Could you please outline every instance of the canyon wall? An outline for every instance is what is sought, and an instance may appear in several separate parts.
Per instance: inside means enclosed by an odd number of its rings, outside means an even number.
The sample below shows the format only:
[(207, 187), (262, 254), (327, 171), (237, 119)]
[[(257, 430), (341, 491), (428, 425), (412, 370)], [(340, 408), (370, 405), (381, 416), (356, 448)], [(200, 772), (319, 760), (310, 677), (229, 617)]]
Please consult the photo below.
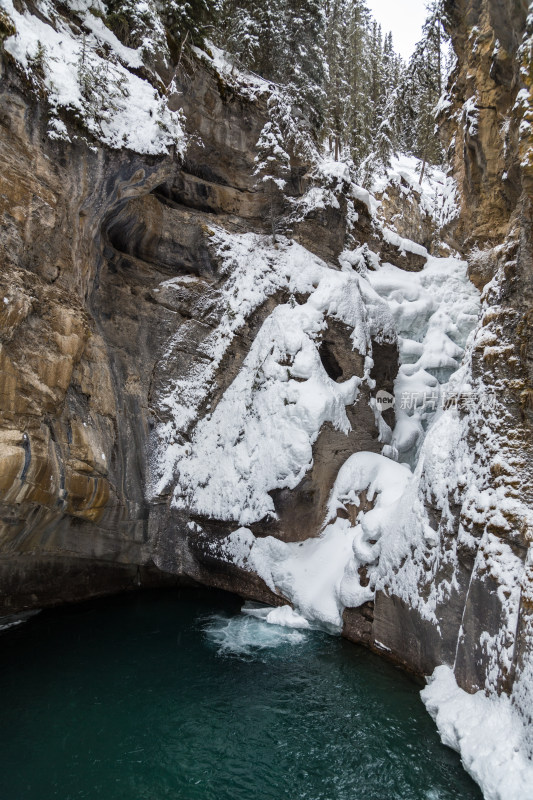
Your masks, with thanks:
[[(386, 577), (383, 590), (376, 593), (374, 608), (345, 609), (345, 633), (352, 638), (360, 637), (418, 672), (430, 674), (438, 662), (452, 666), (458, 684), (468, 691), (509, 692), (529, 731), (530, 715), (526, 698), (531, 674), (531, 555), (532, 519), (531, 305), (532, 301), (531, 198), (531, 33), (527, 2), (447, 2), (448, 28), (457, 58), (439, 120), (460, 193), (460, 215), (448, 232), (447, 239), (467, 257), (470, 278), (482, 293), (482, 316), (464, 358), (462, 384), (466, 391), (464, 403), (459, 402), (459, 430), (447, 427), (445, 417), (428, 437), (421, 476), (421, 492), (436, 539), (428, 543), (413, 543), (409, 557)], [(396, 588), (400, 585), (409, 588), (402, 596)], [(490, 396), (489, 409), (482, 401)]]
[[(203, 552), (201, 538), (190, 535), (190, 516), (172, 511), (168, 492), (147, 496), (155, 427), (169, 415), (160, 399), (185, 376), (214, 359), (205, 344), (226, 313), (224, 262), (213, 243), (214, 226), (232, 233), (267, 233), (270, 228), (270, 199), (254, 175), (257, 140), (270, 115), (266, 104), (272, 90), (267, 84), (235, 86), (207, 58), (191, 56), (177, 75), (169, 105), (182, 108), (189, 142), (184, 156), (176, 146), (156, 155), (104, 144), (66, 114), (63, 120), (68, 136), (50, 137), (51, 106), (44, 90), (3, 46), (1, 66), (1, 171), (2, 259), (0, 319), (1, 396), (0, 447), (0, 581), (3, 609), (7, 612), (188, 577), (268, 599), (272, 594), (254, 577), (224, 565), (223, 574)], [(308, 526), (317, 531), (336, 469), (354, 448), (379, 448), (375, 417), (365, 401), (360, 413), (350, 409), (353, 431), (348, 437), (327, 425), (315, 446), (315, 469), (290, 496), (279, 491), (275, 503), (281, 514), (273, 527), (282, 536), (305, 536)], [(289, 300), (290, 291), (273, 285), (258, 308), (252, 305), (212, 373), (209, 394), (195, 410), (195, 420), (205, 414), (235, 378), (263, 321), (277, 304)], [(292, 236), (312, 252), (334, 264), (345, 243), (347, 203), (339, 189), (339, 202), (293, 213)], [(335, 374), (362, 374), (362, 358), (352, 350), (348, 329), (332, 322), (322, 346), (322, 356)], [(312, 163), (293, 145), (285, 195), (296, 203), (312, 186)], [(392, 246), (376, 238), (365, 203), (354, 198), (357, 237), (375, 248)], [(391, 343), (375, 367), (382, 384), (392, 381), (397, 354)], [(51, 26), (67, 25), (79, 37), (89, 21), (73, 12), (53, 18)], [(9, 15), (3, 15), (2, 44), (17, 27)], [(169, 64), (157, 78), (167, 84), (177, 64)], [(206, 520), (215, 537), (224, 531), (224, 522)], [(417, 257), (395, 250), (400, 263)]]
[[(276, 89), (254, 76), (236, 77), (208, 53), (168, 64), (159, 73), (174, 112), (181, 108), (186, 148), (173, 144), (154, 150), (109, 144), (66, 114), (53, 124), (68, 136), (50, 136), (51, 109), (42, 86), (36, 87), (17, 59), (13, 31), (21, 24), (13, 9), (1, 22), (0, 214), (3, 267), (0, 282), (0, 578), (2, 614), (136, 587), (188, 580), (224, 588), (267, 603), (284, 604), (288, 596), (228, 549), (228, 537), (246, 525), (246, 536), (299, 548), (322, 531), (338, 471), (354, 453), (393, 455), (394, 412), (376, 410), (375, 389), (393, 390), (399, 363), (398, 341), (380, 299), (357, 277), (385, 263), (407, 271), (419, 271), (432, 251), (456, 249), (468, 258), (470, 279), (482, 292), (482, 317), (463, 358), (462, 378), (478, 396), (489, 393), (496, 403), (487, 413), (474, 402), (459, 408), (452, 428), (429, 433), (416, 492), (433, 534), (422, 543), (408, 544), (406, 554), (380, 579), (373, 597), (343, 611), (343, 633), (423, 675), (449, 663), (463, 689), (513, 690), (517, 706), (524, 709), (532, 642), (530, 541), (531, 535), (532, 309), (531, 254), (531, 44), (526, 33), (526, 2), (449, 1), (449, 24), (457, 59), (441, 121), (460, 192), (462, 211), (440, 240), (430, 220), (411, 209), (408, 222), (400, 220), (402, 193), (390, 191), (377, 220), (372, 199), (338, 166), (325, 169), (289, 130), (285, 133), (290, 165), (282, 195), (257, 182), (257, 141), (276, 110)], [(254, 518), (223, 500), (225, 444), (214, 425), (244, 375), (253, 374), (240, 393), (249, 398), (251, 421), (263, 412), (258, 406), (266, 362), (296, 393), (298, 383), (320, 376), (325, 412), (308, 406), (309, 429), (284, 447), (294, 461), (264, 491), (267, 512)], [(264, 344), (267, 326), (298, 318), (299, 350), (278, 352)], [(210, 483), (197, 453), (212, 436), (220, 478), (206, 504), (200, 491)], [(53, 24), (80, 36), (90, 19), (60, 8)], [(374, 500), (361, 493), (358, 506), (345, 506), (346, 525), (373, 508)], [(270, 241), (273, 218), (284, 220), (286, 237)], [(280, 426), (292, 401), (288, 395), (276, 410)], [(341, 300), (348, 295), (359, 312), (357, 320)], [(236, 431), (230, 447), (241, 445), (246, 432)], [(366, 567), (357, 579), (368, 588)]]

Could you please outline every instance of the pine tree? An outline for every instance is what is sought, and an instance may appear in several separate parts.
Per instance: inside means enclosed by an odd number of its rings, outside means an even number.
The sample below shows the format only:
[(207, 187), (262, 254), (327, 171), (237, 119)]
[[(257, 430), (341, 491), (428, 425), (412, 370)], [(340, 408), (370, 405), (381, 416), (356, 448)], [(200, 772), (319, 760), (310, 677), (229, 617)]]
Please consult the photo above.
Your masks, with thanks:
[(370, 51), (370, 15), (363, 0), (352, 0), (350, 4), (350, 12), (348, 28), (348, 63), (347, 80), (349, 88), (348, 107), (346, 124), (347, 132), (347, 144), (351, 157), (356, 165), (360, 165), (369, 154), (372, 138), (372, 122), (368, 112), (368, 82)]
[(420, 181), (424, 176), (426, 165), (441, 163), (443, 156), (442, 149), (435, 131), (435, 109), (442, 93), (443, 85), (443, 49), (445, 38), (443, 0), (431, 0), (428, 6), (428, 16), (424, 25), (422, 38), (417, 44), (407, 69), (405, 85), (401, 98), (399, 111), (402, 127), (402, 142), (405, 148), (419, 158), (422, 162)]
[(397, 155), (396, 110), (397, 106), (397, 92), (394, 90), (387, 95), (383, 108), (382, 117), (378, 130), (374, 148), (375, 168), (375, 173), (383, 175), (391, 168), (391, 157)]
[(49, 63), (46, 48), (42, 41), (38, 39), (37, 43), (37, 47), (34, 54), (27, 56), (28, 66), (31, 79), (34, 85), (39, 92), (44, 90), (44, 86)]
[(260, 54), (262, 41), (261, 28), (256, 11), (257, 7), (253, 5), (248, 6), (243, 3), (238, 5), (234, 2), (225, 2), (222, 8), (219, 34), (222, 38), (222, 43), (226, 50), (244, 65), (251, 69), (257, 66), (257, 62)]
[(360, 65), (356, 79), (352, 78), (352, 83), (358, 87), (351, 100), (353, 120), (351, 128), (351, 151), (358, 179), (364, 186), (370, 186), (376, 174), (385, 174), (391, 165), (391, 157), (397, 153), (399, 142), (398, 95), (403, 76), (403, 64), (401, 59), (394, 51), (392, 36), (389, 32), (383, 37), (380, 26), (365, 15), (359, 14), (359, 18), (363, 21), (360, 30), (359, 56), (357, 60)]
[[(443, 157), (434, 130), (433, 111), (443, 86), (443, 0), (428, 0), (428, 16), (421, 39), (407, 67), (395, 52), (391, 33), (383, 35), (380, 26), (371, 18), (365, 0), (271, 0), (259, 3), (249, 0), (214, 0), (220, 8), (217, 41), (232, 53), (241, 65), (280, 85), (284, 108), (300, 128), (310, 125), (316, 136), (334, 158), (353, 160), (359, 180), (370, 185), (374, 175), (388, 169), (393, 155), (400, 149), (416, 154), (423, 163), (436, 163)], [(278, 113), (276, 118), (287, 141), (288, 128)], [(201, 5), (205, 0), (194, 0)]]
[(231, 53), (242, 66), (255, 72), (268, 80), (278, 81), (280, 75), (279, 66), (282, 60), (282, 39), (284, 6), (282, 0), (270, 0), (266, 3), (256, 3), (251, 0), (221, 0), (217, 38), (220, 45)]
[(219, 17), (219, 43), (235, 56), (238, 62), (267, 79), (283, 85), (290, 94), (293, 102), (304, 112), (316, 131), (321, 127), (324, 114), (324, 33), (325, 21), (323, 9), (323, 0), (271, 0), (259, 3), (248, 0), (223, 0)]
[(423, 29), (424, 38), (432, 54), (432, 59), (436, 69), (436, 86), (439, 99), (443, 89), (443, 46), (446, 35), (444, 25), (445, 18), (444, 5), (444, 0), (431, 0), (427, 6), (428, 14)]
[(169, 31), (177, 41), (183, 41), (186, 37), (190, 43), (202, 47), (204, 43), (204, 37), (216, 21), (218, 10), (218, 4), (212, 0), (167, 0), (162, 4), (164, 20)]
[(286, 185), (285, 177), (290, 169), (290, 159), (285, 150), (281, 130), (275, 121), (268, 121), (263, 128), (256, 146), (259, 154), (255, 157), (256, 166), (254, 172), (258, 185), (262, 185), (267, 191), (269, 202), (269, 209), (271, 231), (274, 245), (277, 241), (276, 237), (280, 230), (280, 224), (284, 198), (282, 191)]
[(327, 73), (325, 119), (325, 134), (329, 145), (329, 149), (334, 155), (335, 160), (339, 159), (342, 147), (346, 139), (346, 108), (349, 101), (349, 88), (347, 70), (348, 56), (347, 45), (348, 39), (347, 16), (347, 5), (346, 0), (327, 0), (326, 7), (326, 16), (328, 20), (328, 25), (326, 33), (326, 47)]
[(279, 75), (282, 82), (290, 87), (297, 105), (301, 108), (307, 108), (311, 123), (315, 129), (321, 128), (324, 117), (324, 108), (325, 94), (324, 89), (325, 67), (324, 51), (325, 47), (325, 19), (322, 0), (285, 0), (285, 11), (284, 20), (286, 35), (282, 36), (283, 43)]
[(119, 107), (129, 94), (123, 75), (119, 71), (111, 69), (111, 54), (105, 59), (97, 59), (87, 42), (86, 34), (83, 34), (77, 65), (77, 78), (82, 100), (82, 107), (85, 118), (99, 124), (110, 119), (111, 114), (117, 111)]

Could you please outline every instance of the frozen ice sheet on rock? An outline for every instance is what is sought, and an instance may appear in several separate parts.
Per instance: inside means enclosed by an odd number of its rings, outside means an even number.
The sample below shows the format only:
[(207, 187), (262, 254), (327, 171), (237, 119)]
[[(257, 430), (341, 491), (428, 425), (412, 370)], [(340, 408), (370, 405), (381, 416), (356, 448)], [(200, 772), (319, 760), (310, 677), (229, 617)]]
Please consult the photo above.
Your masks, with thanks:
[(382, 225), (381, 230), (381, 234), (386, 242), (394, 246), (399, 250), (401, 254), (405, 254), (406, 252), (419, 255), (425, 258), (429, 258), (429, 254), (426, 248), (406, 238), (400, 236), (394, 231)]
[(381, 269), (367, 274), (368, 281), (379, 296), (387, 302), (399, 335), (400, 367), (395, 383), (396, 411), (396, 427), (393, 433), (392, 445), (396, 447), (401, 457), (414, 465), (426, 427), (441, 401), (439, 389), (460, 366), (467, 340), (478, 318), (480, 305), (479, 293), (468, 279), (466, 263), (453, 258), (442, 259), (430, 257), (422, 271), (416, 273), (406, 272), (390, 264), (384, 264)]
[[(173, 505), (218, 519), (233, 520), (245, 526), (275, 512), (270, 492), (274, 488), (295, 488), (312, 464), (312, 446), (325, 422), (348, 434), (350, 427), (345, 408), (356, 401), (362, 381), (370, 382), (371, 359), (367, 359), (365, 375), (338, 383), (329, 377), (320, 358), (319, 345), (329, 317), (342, 322), (349, 328), (353, 349), (366, 357), (371, 351), (371, 336), (394, 337), (392, 321), (386, 304), (357, 273), (334, 270), (299, 245), (285, 241), (274, 248), (268, 238), (251, 234), (231, 235), (218, 230), (216, 244), (228, 279), (222, 291), (222, 302), (229, 307), (219, 326), (203, 346), (212, 350), (212, 361), (179, 381), (164, 400), (175, 420), (160, 430), (160, 484), (176, 479)], [(275, 290), (285, 289), (290, 302), (277, 306), (261, 326), (239, 373), (214, 410), (196, 424), (189, 444), (164, 443), (176, 437), (183, 419), (191, 420), (212, 383), (223, 353), (248, 316)], [(290, 301), (290, 293), (308, 296), (305, 303)]]
[(378, 511), (388, 507), (401, 498), (404, 493), (407, 483), (413, 475), (406, 465), (399, 464), (379, 454), (368, 452), (359, 452), (349, 457), (340, 469), (332, 491), (328, 507), (328, 514), (330, 521), (339, 509), (345, 509), (346, 504), (360, 505), (359, 494), (365, 490), (368, 502), (374, 502), (374, 508), (365, 514), (365, 520), (374, 511)]
[[(374, 593), (388, 556), (397, 557), (397, 545), (405, 547), (404, 532), (397, 522), (402, 513), (407, 488), (412, 482), (412, 473), (408, 467), (376, 453), (362, 452), (353, 455), (347, 460), (340, 470), (332, 491), (328, 507), (329, 524), (324, 531), (325, 536), (330, 529), (344, 528), (348, 521), (341, 518), (334, 519), (340, 510), (347, 511), (349, 506), (359, 508), (363, 493), (371, 506), (369, 510), (360, 509), (351, 532), (351, 557), (346, 563), (340, 586), (339, 598), (341, 610), (345, 607), (357, 607), (374, 598)], [(360, 571), (362, 567), (367, 568), (367, 585), (362, 585)]]
[(184, 445), (178, 464), (178, 481), (173, 502), (177, 508), (189, 508), (217, 519), (233, 519), (245, 525), (274, 513), (273, 501), (268, 492), (275, 488), (295, 488), (312, 463), (312, 445), (325, 421), (329, 421), (338, 429), (348, 432), (350, 426), (344, 406), (355, 402), (361, 379), (354, 377), (340, 384), (329, 378), (322, 364), (315, 339), (324, 327), (324, 314), (309, 302), (301, 306), (279, 305), (261, 327), (239, 374), (224, 395), (211, 416), (200, 421), (189, 445)]

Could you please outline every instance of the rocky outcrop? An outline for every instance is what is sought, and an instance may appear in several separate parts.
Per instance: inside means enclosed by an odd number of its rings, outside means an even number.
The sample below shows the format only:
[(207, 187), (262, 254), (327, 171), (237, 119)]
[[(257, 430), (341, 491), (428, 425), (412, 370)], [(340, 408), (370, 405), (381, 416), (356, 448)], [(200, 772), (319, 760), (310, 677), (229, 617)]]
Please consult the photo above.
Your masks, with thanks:
[[(442, 453), (441, 469), (450, 471), (446, 504), (438, 503), (431, 476), (423, 485), (432, 526), (439, 534), (439, 545), (431, 544), (412, 558), (425, 565), (418, 575), (417, 592), (423, 603), (438, 586), (443, 592), (432, 620), (391, 591), (378, 592), (374, 608), (345, 610), (345, 634), (387, 654), (415, 671), (429, 674), (440, 662), (453, 666), (458, 684), (468, 691), (484, 690), (510, 693), (527, 726), (530, 720), (525, 697), (531, 656), (530, 569), (532, 530), (532, 465), (530, 324), (531, 312), (531, 231), (530, 128), (531, 76), (530, 68), (531, 42), (526, 26), (526, 2), (448, 1), (449, 27), (458, 62), (450, 80), (449, 102), (441, 121), (448, 136), (463, 209), (452, 234), (468, 256), (471, 280), (483, 291), (483, 312), (466, 361), (467, 379), (475, 400), (461, 409), (462, 438), (453, 454)], [(481, 410), (484, 395), (494, 398), (492, 411)], [(459, 463), (457, 471), (446, 464)]]
[(502, 243), (507, 236), (523, 190), (524, 173), (519, 154), (519, 129), (522, 113), (515, 105), (518, 93), (528, 76), (521, 68), (523, 38), (526, 30), (527, 3), (523, 0), (473, 3), (463, 0), (447, 3), (448, 23), (458, 62), (450, 80), (449, 106), (443, 109), (441, 123), (447, 127), (447, 141), (450, 145), (455, 175), (459, 182), (461, 193), (461, 238), (467, 250), (476, 245), (481, 248)]
[[(412, 186), (404, 177), (398, 176), (396, 180), (387, 182), (386, 190), (377, 193), (376, 198), (382, 203), (378, 213), (386, 225), (392, 228), (402, 237), (419, 243), (432, 253), (436, 244), (442, 240), (442, 231), (428, 212), (421, 205), (421, 192)], [(388, 261), (385, 253), (383, 260)]]
[[(481, 387), (495, 391), (499, 405), (491, 421), (492, 437), (480, 420), (472, 429), (472, 444), (484, 464), (488, 491), (500, 498), (498, 518), (486, 522), (484, 534), (494, 536), (500, 551), (510, 551), (516, 557), (516, 572), (513, 582), (512, 604), (502, 595), (503, 573), (482, 565), (471, 578), (463, 624), (466, 635), (459, 643), (455, 671), (464, 686), (485, 686), (512, 693), (513, 701), (522, 714), (526, 726), (532, 722), (526, 697), (531, 657), (530, 619), (532, 516), (532, 417), (529, 399), (533, 395), (530, 344), (532, 252), (531, 115), (532, 90), (531, 53), (531, 29), (527, 2), (466, 4), (465, 24), (458, 17), (459, 7), (450, 3), (452, 29), (455, 35), (458, 63), (452, 102), (463, 102), (463, 125), (459, 126), (455, 148), (457, 171), (463, 181), (463, 221), (473, 280), (486, 285), (484, 313), (472, 356), (472, 372)], [(497, 657), (491, 656), (484, 644), (487, 634), (499, 643)], [(479, 530), (479, 521), (474, 518), (471, 523), (473, 530)]]
[[(194, 175), (194, 146), (184, 166), (174, 157), (153, 157), (84, 144), (53, 143), (46, 134), (46, 109), (36, 102), (6, 56), (2, 64), (2, 133), (0, 140), (2, 167), (2, 246), (4, 265), (1, 280), (0, 336), (2, 384), (1, 423), (1, 507), (0, 564), (4, 603), (10, 608), (86, 596), (123, 587), (131, 579), (153, 561), (145, 496), (147, 442), (154, 417), (150, 406), (155, 367), (178, 319), (194, 313), (194, 303), (169, 305), (152, 290), (166, 278), (178, 274), (194, 275), (213, 284), (216, 270), (207, 250), (207, 225), (215, 207), (220, 215), (259, 219), (262, 205), (252, 187), (251, 169), (242, 169), (242, 162), (253, 163), (253, 145), (262, 124), (261, 109), (247, 110), (222, 100), (214, 77), (199, 66), (195, 93), (190, 92), (193, 125), (215, 131), (210, 154), (197, 169), (205, 177)], [(79, 571), (95, 574), (94, 581), (79, 581)], [(209, 322), (202, 308), (200, 326)], [(233, 141), (224, 131), (240, 132)]]
[[(258, 598), (270, 597), (260, 581), (221, 571), (190, 533), (187, 519), (171, 511), (168, 495), (146, 498), (153, 428), (161, 422), (161, 397), (170, 385), (210, 358), (204, 344), (225, 311), (221, 289), (226, 279), (212, 243), (212, 225), (234, 232), (268, 230), (268, 196), (257, 188), (254, 173), (255, 144), (268, 116), (265, 95), (250, 97), (228, 86), (207, 59), (195, 59), (175, 76), (178, 90), (172, 102), (181, 104), (191, 137), (186, 154), (148, 155), (109, 147), (76, 134), (68, 141), (49, 138), (46, 100), (37, 94), (7, 51), (2, 53), (0, 160), (3, 271), (0, 277), (0, 462), (0, 579), (3, 609), (9, 611), (80, 598), (184, 575)], [(295, 540), (319, 528), (336, 469), (353, 449), (379, 449), (378, 434), (367, 392), (357, 409), (350, 410), (354, 427), (349, 437), (327, 426), (314, 446), (314, 468), (295, 491), (273, 493), (279, 520), (263, 530)], [(198, 411), (200, 415), (223, 394), (238, 372), (263, 321), (276, 305), (290, 297), (274, 293), (244, 321), (218, 368), (209, 395)], [(334, 261), (344, 246), (346, 203), (336, 209), (302, 217), (294, 227), (294, 237), (338, 268)], [(348, 333), (332, 319), (320, 350), (326, 370), (334, 379), (363, 373), (362, 358), (353, 352)], [(285, 195), (298, 198), (308, 190), (310, 165), (294, 151)], [(359, 240), (379, 246), (364, 203), (359, 203)], [(394, 346), (373, 369), (393, 373), (397, 355)], [(166, 279), (184, 276), (178, 291), (164, 288)], [(209, 525), (215, 537), (224, 531), (224, 523), (213, 519)]]

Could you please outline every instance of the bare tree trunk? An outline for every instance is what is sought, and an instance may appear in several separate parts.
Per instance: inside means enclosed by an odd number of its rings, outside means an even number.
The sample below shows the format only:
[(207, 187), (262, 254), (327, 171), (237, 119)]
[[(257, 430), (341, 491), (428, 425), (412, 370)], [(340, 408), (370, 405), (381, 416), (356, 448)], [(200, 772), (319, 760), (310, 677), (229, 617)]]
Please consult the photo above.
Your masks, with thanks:
[(420, 184), (422, 183), (424, 176), (426, 168), (426, 157), (424, 156), (422, 167), (419, 180)]
[(441, 22), (440, 17), (437, 20), (437, 38), (438, 60), (438, 86), (439, 100), (442, 94), (442, 76), (441, 53)]
[(178, 59), (175, 69), (174, 69), (172, 77), (166, 88), (165, 94), (168, 95), (174, 81), (178, 73), (181, 63), (183, 53), (184, 49), (190, 31), (187, 31), (183, 40), (181, 43)]

